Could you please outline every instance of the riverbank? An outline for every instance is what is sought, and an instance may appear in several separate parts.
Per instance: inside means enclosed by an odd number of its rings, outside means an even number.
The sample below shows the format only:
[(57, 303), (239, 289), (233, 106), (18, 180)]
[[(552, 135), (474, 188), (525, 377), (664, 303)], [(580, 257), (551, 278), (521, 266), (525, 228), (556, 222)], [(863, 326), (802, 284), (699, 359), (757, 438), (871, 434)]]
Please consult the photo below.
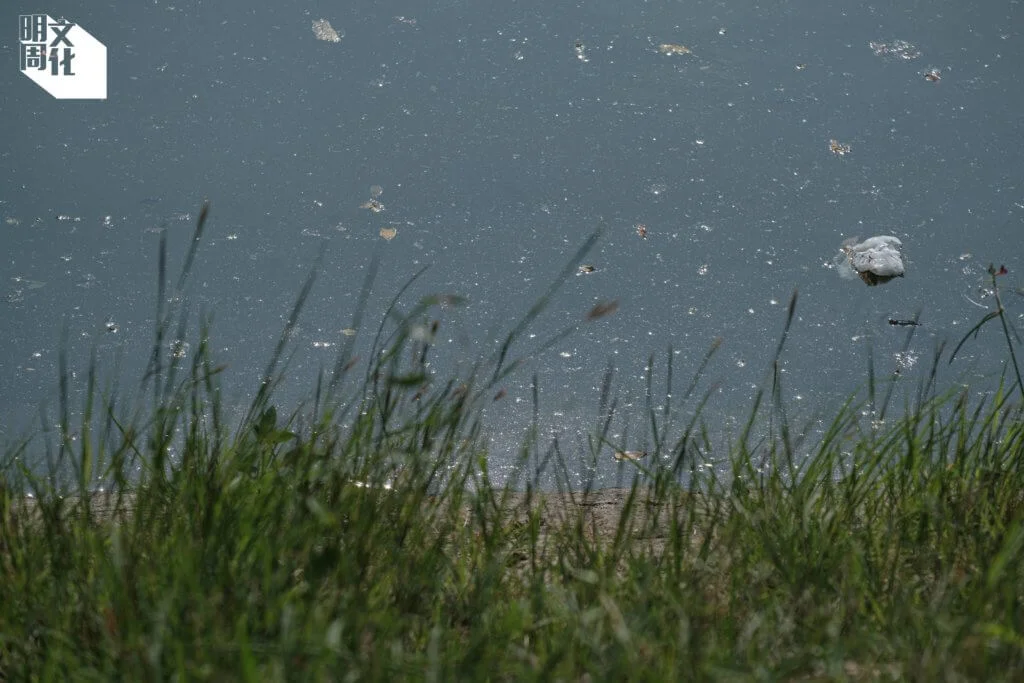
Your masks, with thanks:
[[(964, 387), (939, 388), (935, 369), (925, 383), (895, 398), (898, 374), (879, 392), (874, 376), (810, 437), (787, 419), (787, 399), (775, 372), (769, 372), (742, 430), (724, 449), (711, 443), (695, 391), (703, 364), (689, 389), (646, 415), (652, 447), (646, 455), (626, 449), (609, 430), (619, 405), (605, 386), (599, 424), (579, 454), (529, 433), (507, 480), (513, 493), (492, 484), (483, 417), (504, 378), (524, 360), (509, 353), (534, 313), (513, 328), (488, 366), (442, 383), (429, 372), (431, 310), (452, 299), (428, 298), (373, 343), (373, 366), (354, 373), (350, 346), (340, 349), (333, 373), (324, 373), (309, 404), (279, 415), (270, 396), (311, 279), (299, 297), (242, 425), (226, 426), (206, 329), (201, 331), (192, 358), (161, 361), (177, 312), (161, 310), (150, 370), (141, 386), (154, 397), (144, 408), (121, 406), (90, 383), (82, 423), (71, 429), (67, 369), (63, 367), (56, 443), (17, 443), (0, 462), (0, 679), (14, 680), (678, 680), (1022, 680), (1024, 666), (1024, 390), (1009, 329), (1004, 327), (1013, 375), (996, 393), (979, 395)], [(612, 459), (634, 486), (588, 493), (569, 492), (600, 458)], [(770, 368), (777, 371), (795, 309), (795, 294)], [(27, 469), (28, 456), (54, 465), (46, 476)], [(98, 483), (128, 494), (91, 494)], [(575, 272), (584, 248), (561, 276)]]
[[(390, 488), (351, 485), (353, 468), (370, 482), (392, 471), (390, 462), (337, 440), (294, 440), (268, 448), (276, 429), (224, 444), (223, 451), (197, 450), (162, 477), (143, 480), (134, 495), (93, 497), (85, 515), (79, 498), (6, 498), (0, 534), (0, 668), (11, 681), (72, 672), (80, 679), (181, 677), (262, 680), (309, 678), (569, 679), (980, 680), (1016, 680), (1024, 671), (1024, 637), (1017, 626), (1024, 615), (1024, 418), (1020, 404), (994, 404), (976, 413), (954, 399), (937, 400), (883, 429), (862, 427), (855, 410), (836, 416), (835, 429), (798, 464), (781, 439), (757, 456), (741, 446), (727, 457), (728, 477), (694, 466), (698, 441), (684, 441), (664, 467), (641, 473), (641, 486), (588, 493), (508, 493), (488, 487), (485, 461), (471, 450), (426, 453)], [(685, 488), (676, 480), (680, 469), (689, 472)]]

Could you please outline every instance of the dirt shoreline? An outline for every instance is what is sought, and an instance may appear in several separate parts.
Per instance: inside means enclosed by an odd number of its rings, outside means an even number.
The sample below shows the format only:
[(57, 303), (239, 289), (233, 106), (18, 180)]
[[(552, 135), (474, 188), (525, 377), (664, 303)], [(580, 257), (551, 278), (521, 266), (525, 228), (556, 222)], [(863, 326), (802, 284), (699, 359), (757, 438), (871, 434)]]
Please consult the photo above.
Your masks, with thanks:
[[(607, 488), (586, 493), (580, 492), (567, 493), (539, 492), (532, 494), (529, 510), (541, 510), (541, 524), (548, 529), (560, 527), (567, 521), (582, 519), (584, 531), (597, 537), (611, 537), (616, 533), (630, 493), (629, 488)], [(672, 516), (672, 495), (656, 505), (649, 501), (654, 492), (649, 489), (637, 489), (631, 520), (631, 535), (658, 539), (667, 536)], [(90, 497), (90, 515), (97, 523), (105, 523), (121, 515), (129, 519), (136, 507), (136, 493), (98, 492)], [(36, 517), (40, 512), (37, 498), (28, 496), (12, 500), (7, 509), (15, 521)], [(523, 492), (512, 492), (506, 503), (511, 519), (525, 520), (527, 494)], [(79, 496), (64, 497), (65, 511), (73, 511), (79, 508)]]

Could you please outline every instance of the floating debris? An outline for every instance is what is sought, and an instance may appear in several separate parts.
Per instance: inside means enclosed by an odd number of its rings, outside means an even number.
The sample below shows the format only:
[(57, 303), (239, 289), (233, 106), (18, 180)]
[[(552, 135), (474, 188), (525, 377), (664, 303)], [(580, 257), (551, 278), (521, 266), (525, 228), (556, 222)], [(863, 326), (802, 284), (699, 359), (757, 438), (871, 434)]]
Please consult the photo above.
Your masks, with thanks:
[(596, 271), (596, 266), (589, 264), (584, 264), (579, 266), (578, 270), (578, 274), (590, 274)]
[(336, 43), (341, 41), (341, 35), (332, 27), (328, 20), (324, 19), (320, 19), (312, 22), (312, 29), (315, 37), (319, 40)]
[(920, 326), (923, 324), (914, 320), (903, 320), (899, 319), (889, 318), (887, 323), (893, 326)]
[(841, 143), (835, 139), (830, 139), (829, 144), (829, 148), (832, 153), (838, 156), (844, 156), (851, 152), (851, 147), (849, 144)]
[(692, 51), (686, 46), (679, 44), (663, 43), (658, 46), (658, 50), (662, 55), (671, 56), (692, 54)]
[(187, 358), (190, 350), (190, 343), (181, 339), (170, 340), (169, 344), (170, 356), (176, 360), (181, 360)]
[(795, 70), (798, 71), (802, 71), (806, 69), (808, 65), (805, 63), (800, 63), (795, 65)]
[(382, 227), (379, 232), (381, 238), (387, 241), (394, 239), (397, 234), (397, 229), (393, 227)]
[(901, 351), (893, 354), (894, 359), (896, 362), (896, 373), (899, 373), (900, 371), (912, 368), (917, 362), (919, 358), (919, 354), (909, 351)]
[(833, 261), (841, 277), (848, 279), (859, 276), (868, 286), (874, 286), (904, 275), (904, 268), (901, 251), (902, 243), (898, 238), (891, 236), (876, 236), (859, 243), (855, 237), (843, 242), (840, 252)]
[(630, 450), (620, 451), (615, 451), (613, 456), (616, 461), (637, 461), (647, 456), (647, 451)]
[(81, 222), (81, 217), (77, 216), (73, 216), (65, 214), (59, 214), (56, 216), (56, 220), (62, 222)]
[(117, 323), (112, 319), (108, 319), (105, 323), (105, 328), (107, 332), (115, 334), (119, 331), (119, 327)]
[(371, 185), (370, 190), (371, 198), (364, 203), (360, 204), (359, 208), (364, 209), (368, 209), (375, 213), (383, 212), (385, 209), (384, 205), (379, 201), (379, 197), (383, 194), (383, 188), (379, 185)]
[(898, 58), (904, 60), (912, 60), (920, 57), (921, 53), (917, 47), (905, 40), (895, 40), (890, 43), (886, 43), (878, 41), (872, 41), (868, 43), (875, 56)]
[(928, 70), (923, 74), (925, 79), (931, 82), (938, 82), (941, 78), (941, 70), (932, 68)]
[(586, 47), (582, 41), (576, 40), (574, 44), (574, 52), (578, 60), (585, 63), (590, 61), (586, 54)]
[(341, 334), (345, 336), (354, 336), (358, 333), (357, 332), (354, 328), (344, 328), (341, 330)]
[(648, 232), (645, 224), (636, 224), (636, 232), (638, 236), (644, 239), (647, 239)]

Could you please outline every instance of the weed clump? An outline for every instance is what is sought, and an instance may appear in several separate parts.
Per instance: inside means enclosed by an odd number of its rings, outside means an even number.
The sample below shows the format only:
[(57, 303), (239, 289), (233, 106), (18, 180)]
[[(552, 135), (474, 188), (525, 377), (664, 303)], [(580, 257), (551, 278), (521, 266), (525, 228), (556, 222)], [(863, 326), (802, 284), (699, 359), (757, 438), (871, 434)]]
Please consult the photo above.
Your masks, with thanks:
[[(647, 412), (656, 441), (644, 456), (619, 459), (635, 476), (627, 489), (599, 490), (571, 486), (572, 460), (559, 445), (527, 436), (515, 474), (500, 487), (491, 480), (481, 409), (524, 359), (515, 357), (517, 339), (593, 246), (591, 238), (489, 360), (444, 383), (433, 381), (426, 367), (431, 348), (432, 311), (455, 297), (429, 297), (377, 334), (372, 364), (359, 379), (350, 343), (317, 385), (310, 403), (283, 415), (270, 399), (284, 372), (282, 359), (315, 275), (315, 268), (299, 295), (247, 415), (234, 432), (226, 423), (205, 321), (190, 362), (161, 354), (177, 316), (177, 340), (186, 337), (183, 313), (165, 309), (166, 241), (161, 240), (157, 329), (145, 389), (152, 392), (151, 408), (127, 410), (96, 390), (92, 371), (77, 440), (71, 438), (67, 364), (61, 363), (61, 415), (56, 447), (46, 443), (50, 471), (41, 475), (24, 465), (36, 443), (27, 441), (7, 449), (0, 479), (0, 679), (205, 679), (562, 679), (1016, 680), (1024, 671), (1024, 467), (1024, 421), (1015, 383), (980, 401), (963, 391), (939, 392), (931, 379), (899, 418), (884, 418), (893, 393), (877, 400), (871, 375), (868, 398), (847, 400), (818, 439), (790, 424), (777, 368), (797, 303), (795, 296), (763, 390), (757, 394), (744, 434), (726, 450), (715, 450), (700, 419), (701, 398), (693, 418), (681, 423), (669, 409)], [(608, 419), (591, 439), (592, 449), (634, 454), (608, 438)], [(208, 215), (204, 207), (177, 289), (182, 290)], [(371, 267), (360, 301), (365, 303), (376, 269)], [(539, 484), (546, 471), (556, 484), (545, 491)], [(351, 329), (361, 329), (362, 302)]]

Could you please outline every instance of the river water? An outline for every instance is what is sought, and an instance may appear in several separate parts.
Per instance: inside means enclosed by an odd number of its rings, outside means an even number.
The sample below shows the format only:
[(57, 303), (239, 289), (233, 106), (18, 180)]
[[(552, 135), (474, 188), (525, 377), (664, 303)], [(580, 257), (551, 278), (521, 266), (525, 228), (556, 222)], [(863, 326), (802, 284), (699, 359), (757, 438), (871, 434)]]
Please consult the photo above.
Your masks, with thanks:
[[(381, 259), (359, 344), (372, 337), (389, 300), (422, 267), (428, 268), (401, 298), (404, 311), (429, 292), (465, 295), (466, 308), (436, 313), (442, 319), (435, 367), (440, 374), (490, 355), (590, 235), (601, 229), (600, 241), (583, 259), (594, 271), (571, 276), (513, 352), (527, 353), (574, 321), (580, 329), (533, 358), (504, 384), (505, 397), (486, 408), (496, 468), (502, 468), (521, 441), (532, 410), (531, 375), (536, 372), (544, 435), (578, 449), (598, 421), (597, 400), (610, 362), (618, 408), (610, 434), (619, 449), (652, 449), (645, 380), (647, 358), (655, 358), (653, 408), (680, 398), (706, 351), (722, 339), (697, 391), (712, 390), (706, 413), (719, 433), (735, 435), (765, 374), (795, 289), (800, 299), (782, 366), (787, 398), (798, 416), (828, 410), (865, 385), (869, 347), (880, 375), (898, 368), (911, 391), (942, 341), (955, 343), (993, 304), (985, 287), (988, 264), (1005, 265), (1007, 291), (1020, 286), (1023, 214), (1020, 65), (1024, 63), (1024, 11), (1019, 3), (865, 3), (842, 10), (817, 1), (653, 3), (611, 0), (554, 8), (548, 3), (360, 3), (323, 14), (291, 2), (272, 9), (240, 2), (162, 1), (118, 2), (68, 15), (109, 47), (109, 99), (57, 102), (10, 66), (0, 72), (0, 103), (6, 123), (0, 170), (0, 440), (8, 444), (38, 428), (41, 404), (52, 424), (56, 410), (57, 360), (64, 328), (79, 400), (93, 347), (104, 378), (120, 377), (126, 395), (137, 386), (153, 339), (159, 231), (167, 230), (172, 275), (176, 278), (204, 197), (212, 202), (209, 226), (185, 293), (189, 308), (213, 312), (213, 351), (228, 366), (224, 387), (239, 406), (250, 398), (306, 274), (323, 248), (322, 269), (294, 336), (295, 354), (277, 398), (287, 406), (309, 395), (317, 371), (333, 363), (371, 261)], [(844, 240), (891, 234), (902, 242), (906, 276), (874, 287), (839, 277), (834, 260)], [(971, 343), (941, 377), (987, 391), (1004, 368), (1004, 341), (993, 326)], [(609, 300), (619, 303), (615, 314), (584, 324), (587, 311)], [(921, 320), (907, 348), (907, 330), (887, 320)], [(1008, 293), (1008, 309), (1020, 324), (1024, 302)], [(667, 354), (673, 358), (674, 387), (665, 388)]]

